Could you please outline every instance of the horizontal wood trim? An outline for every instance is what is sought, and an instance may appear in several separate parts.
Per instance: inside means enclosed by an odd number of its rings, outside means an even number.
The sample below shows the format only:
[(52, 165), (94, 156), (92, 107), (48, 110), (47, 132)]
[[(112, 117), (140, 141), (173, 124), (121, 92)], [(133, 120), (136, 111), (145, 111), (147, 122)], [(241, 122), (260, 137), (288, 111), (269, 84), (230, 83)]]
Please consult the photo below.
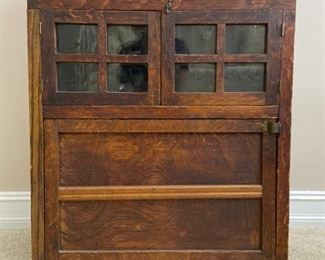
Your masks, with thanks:
[(164, 260), (187, 259), (195, 260), (208, 259), (215, 259), (216, 256), (219, 259), (238, 259), (242, 260), (263, 259), (263, 253), (258, 250), (191, 250), (174, 250), (166, 251), (162, 250), (156, 251), (157, 250), (130, 251), (124, 250), (122, 251), (59, 251), (59, 259), (66, 260), (73, 260), (77, 259), (84, 260), (92, 260), (121, 259), (150, 259), (150, 257), (156, 260)]
[[(43, 8), (70, 9), (99, 9), (122, 10), (162, 10), (167, 2), (164, 0), (143, 0), (139, 1), (135, 5), (133, 1), (125, 0), (94, 0), (90, 1), (78, 0), (72, 0), (68, 1), (64, 0), (28, 0), (28, 8)], [(192, 1), (184, 0), (174, 0), (172, 8), (174, 10), (202, 10), (204, 11), (215, 10), (244, 9), (254, 9), (277, 8), (295, 9), (295, 0), (257, 0), (253, 1), (241, 0), (237, 0), (233, 2), (229, 2), (229, 0), (220, 0), (216, 1), (206, 0), (196, 0)]]
[(126, 24), (128, 25), (133, 24), (140, 25), (144, 25), (148, 24), (148, 12), (124, 12), (118, 11), (120, 12), (97, 10), (54, 10), (53, 14), (54, 16), (54, 21), (57, 23), (82, 23), (80, 24), (89, 23), (99, 23), (103, 21), (109, 24)]
[(97, 119), (101, 118), (112, 119), (148, 119), (152, 118), (169, 119), (183, 118), (192, 119), (196, 118), (217, 119), (223, 119), (227, 118), (236, 119), (247, 119), (270, 118), (277, 118), (278, 114), (278, 106), (201, 106), (166, 106), (99, 106), (44, 106), (43, 108), (44, 118), (51, 119)]
[(230, 92), (219, 94), (213, 92), (207, 93), (188, 93), (174, 92), (172, 96), (166, 101), (164, 105), (168, 104), (173, 105), (177, 105), (184, 106), (188, 104), (195, 105), (199, 105), (203, 104), (210, 105), (217, 105), (221, 106), (223, 105), (227, 106), (236, 105), (242, 106), (246, 105), (255, 106), (260, 106), (265, 105), (266, 101), (266, 96), (265, 92), (246, 93), (240, 92)]
[(184, 199), (237, 199), (258, 198), (262, 198), (262, 186), (258, 185), (216, 185), (212, 186), (132, 186), (128, 187), (126, 186), (104, 187), (63, 187), (59, 188), (59, 201), (92, 201), (115, 200), (149, 200)]
[(88, 55), (68, 54), (57, 54), (56, 57), (56, 62), (92, 62), (99, 63), (97, 62), (117, 63), (148, 63), (149, 59), (148, 60), (148, 55)]
[(225, 23), (229, 24), (234, 23), (268, 23), (269, 17), (269, 10), (252, 10), (246, 11), (241, 10), (239, 11), (235, 11), (227, 12), (229, 11), (222, 12), (224, 11), (208, 12), (200, 12), (194, 11), (188, 12), (184, 11), (175, 13), (175, 20), (176, 24), (210, 24)]
[(180, 63), (185, 63), (190, 62), (188, 63), (205, 62), (267, 62), (268, 58), (266, 54), (263, 54), (259, 55), (176, 55), (175, 58), (175, 62)]
[(111, 133), (248, 133), (255, 132), (253, 133), (263, 132), (263, 121), (259, 120), (93, 120), (89, 121), (83, 120), (57, 120), (56, 123), (58, 131), (65, 133)]

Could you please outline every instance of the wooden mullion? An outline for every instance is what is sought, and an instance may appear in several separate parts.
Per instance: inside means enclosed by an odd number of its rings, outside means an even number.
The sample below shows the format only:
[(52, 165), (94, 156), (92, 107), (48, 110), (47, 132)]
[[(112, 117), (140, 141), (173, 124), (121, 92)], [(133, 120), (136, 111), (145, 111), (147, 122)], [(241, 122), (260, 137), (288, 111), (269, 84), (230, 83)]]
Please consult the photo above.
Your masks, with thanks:
[[(217, 39), (216, 43), (217, 47), (217, 52), (218, 56), (222, 57), (224, 56), (225, 42), (225, 29), (226, 25), (224, 24), (218, 24), (217, 31)], [(216, 91), (219, 95), (220, 94), (224, 92), (224, 63), (223, 61), (219, 61), (217, 64), (216, 81)]]
[[(107, 52), (107, 26), (106, 22), (102, 19), (98, 25), (98, 36), (99, 50), (99, 54), (101, 57), (105, 57)], [(106, 92), (107, 90), (107, 63), (102, 61), (99, 65), (99, 74), (98, 72), (99, 80), (99, 91), (102, 92)]]
[(89, 54), (56, 54), (55, 57), (56, 62), (92, 62), (97, 63), (101, 62), (112, 63), (148, 63), (149, 58), (148, 55), (109, 55), (101, 54), (103, 55)]

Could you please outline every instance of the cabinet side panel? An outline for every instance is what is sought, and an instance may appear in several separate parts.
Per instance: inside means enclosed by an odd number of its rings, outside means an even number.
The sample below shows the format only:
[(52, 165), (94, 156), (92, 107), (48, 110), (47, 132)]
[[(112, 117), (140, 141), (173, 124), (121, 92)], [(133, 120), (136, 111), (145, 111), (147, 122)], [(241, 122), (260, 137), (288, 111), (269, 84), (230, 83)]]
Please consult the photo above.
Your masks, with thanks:
[(41, 54), (40, 47), (40, 16), (38, 10), (29, 9), (28, 12), (28, 32), (29, 80), (30, 127), (31, 160), (31, 174), (32, 200), (32, 251), (33, 259), (43, 259), (44, 235), (44, 224), (43, 220), (44, 216), (44, 194), (43, 185), (44, 181), (43, 176), (43, 136), (42, 113), (42, 98), (40, 74), (41, 68), (40, 58)]
[(288, 259), (288, 234), (289, 212), (289, 182), (290, 160), (291, 116), (291, 109), (293, 74), (294, 37), (295, 29), (295, 11), (284, 11), (283, 20), (285, 27), (284, 36), (282, 44), (282, 64), (280, 98), (280, 112), (279, 117), (282, 127), (280, 136), (278, 142), (278, 154), (277, 199), (277, 260)]

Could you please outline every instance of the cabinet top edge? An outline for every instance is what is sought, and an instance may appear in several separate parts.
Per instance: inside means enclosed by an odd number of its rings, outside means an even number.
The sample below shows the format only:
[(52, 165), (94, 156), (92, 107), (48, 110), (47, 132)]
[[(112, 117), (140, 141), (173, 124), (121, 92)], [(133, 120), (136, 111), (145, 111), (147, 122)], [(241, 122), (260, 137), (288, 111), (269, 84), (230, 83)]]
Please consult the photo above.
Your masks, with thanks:
[[(135, 0), (132, 2), (128, 0), (69, 0), (71, 1), (63, 0), (28, 0), (28, 9), (64, 9), (87, 10), (93, 9), (94, 10), (135, 10), (160, 11), (165, 10), (166, 0)], [(179, 11), (189, 11), (193, 10), (202, 11), (230, 10), (251, 9), (296, 9), (296, 0), (236, 0), (231, 3), (227, 0), (173, 0), (172, 5), (172, 10)]]

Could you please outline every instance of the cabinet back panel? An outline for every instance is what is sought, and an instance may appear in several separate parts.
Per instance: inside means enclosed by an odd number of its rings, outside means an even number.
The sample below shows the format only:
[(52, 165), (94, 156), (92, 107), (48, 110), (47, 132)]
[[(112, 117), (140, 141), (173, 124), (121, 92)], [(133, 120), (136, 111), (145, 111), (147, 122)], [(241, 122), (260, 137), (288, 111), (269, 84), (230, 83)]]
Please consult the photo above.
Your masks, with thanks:
[(227, 133), (150, 133), (146, 134), (140, 133), (106, 133), (82, 134), (78, 133), (70, 134), (59, 134), (60, 185), (65, 186), (78, 186), (129, 185), (179, 185), (202, 184), (261, 184), (262, 133)]
[(119, 202), (115, 201), (97, 202), (61, 202), (60, 212), (61, 216), (60, 226), (61, 250), (193, 250), (215, 249), (226, 250), (260, 250), (261, 242), (261, 200), (163, 200), (161, 201), (125, 201)]

